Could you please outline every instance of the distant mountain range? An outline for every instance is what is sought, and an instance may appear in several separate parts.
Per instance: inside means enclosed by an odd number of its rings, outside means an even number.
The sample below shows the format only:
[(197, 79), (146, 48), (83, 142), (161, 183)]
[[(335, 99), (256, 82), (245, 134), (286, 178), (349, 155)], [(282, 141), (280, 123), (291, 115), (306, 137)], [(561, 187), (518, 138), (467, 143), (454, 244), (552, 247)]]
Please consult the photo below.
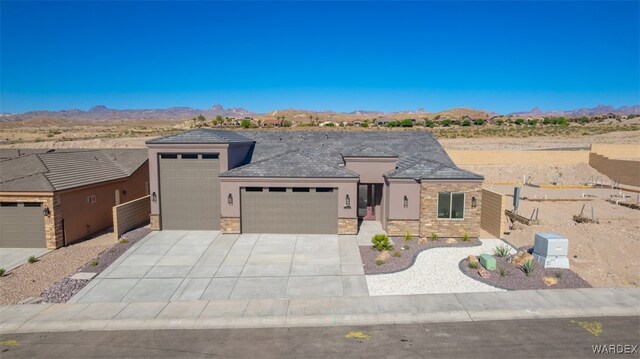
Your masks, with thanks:
[[(211, 120), (217, 116), (236, 118), (252, 117), (257, 118), (273, 118), (284, 116), (289, 119), (298, 119), (302, 120), (312, 117), (319, 117), (320, 119), (339, 118), (343, 120), (382, 117), (396, 118), (419, 117), (430, 117), (439, 115), (443, 118), (459, 118), (466, 116), (473, 118), (488, 118), (496, 116), (497, 113), (467, 108), (458, 108), (437, 112), (427, 112), (423, 109), (394, 112), (387, 112), (360, 110), (350, 112), (318, 111), (291, 109), (278, 110), (263, 114), (256, 113), (242, 108), (230, 108), (226, 109), (220, 105), (215, 105), (208, 109), (198, 109), (187, 107), (173, 107), (165, 109), (124, 110), (111, 109), (99, 104), (86, 111), (77, 109), (54, 111), (33, 111), (16, 114), (0, 114), (0, 121), (6, 122), (47, 119), (69, 121), (81, 121), (100, 122), (152, 120), (175, 121), (184, 121), (202, 115)], [(582, 108), (573, 110), (543, 111), (537, 106), (530, 111), (509, 113), (508, 116), (539, 117), (558, 116), (573, 117), (603, 115), (611, 113), (618, 114), (640, 114), (640, 105), (626, 106), (616, 108), (606, 105), (600, 105), (593, 108)]]
[(540, 108), (536, 107), (527, 112), (518, 112), (510, 113), (511, 116), (534, 117), (547, 117), (551, 116), (558, 117), (562, 116), (567, 117), (577, 117), (588, 116), (605, 115), (610, 113), (627, 115), (634, 114), (640, 114), (640, 105), (619, 107), (617, 109), (609, 105), (599, 105), (593, 108), (583, 108), (571, 110), (562, 110), (556, 111), (552, 110), (548, 111), (542, 111)]

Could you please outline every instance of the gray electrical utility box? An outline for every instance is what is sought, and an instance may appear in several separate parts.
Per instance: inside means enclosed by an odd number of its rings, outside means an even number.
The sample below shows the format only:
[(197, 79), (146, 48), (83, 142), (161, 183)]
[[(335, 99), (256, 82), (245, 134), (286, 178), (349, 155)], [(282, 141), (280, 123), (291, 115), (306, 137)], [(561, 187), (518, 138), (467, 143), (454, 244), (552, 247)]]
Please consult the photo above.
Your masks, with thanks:
[(568, 240), (566, 237), (552, 233), (536, 233), (534, 247), (533, 256), (536, 261), (544, 266), (544, 268), (570, 268), (568, 257)]

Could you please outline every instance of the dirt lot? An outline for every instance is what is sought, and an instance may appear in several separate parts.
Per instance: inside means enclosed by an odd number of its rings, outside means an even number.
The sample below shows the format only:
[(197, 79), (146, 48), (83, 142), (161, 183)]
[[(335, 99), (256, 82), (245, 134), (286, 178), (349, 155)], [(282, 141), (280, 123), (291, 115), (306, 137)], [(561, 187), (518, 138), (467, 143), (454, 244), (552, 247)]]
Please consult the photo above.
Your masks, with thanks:
[[(529, 226), (519, 224), (505, 239), (517, 247), (533, 245), (535, 232), (549, 232), (561, 234), (569, 238), (569, 256), (571, 268), (582, 277), (595, 287), (606, 287), (634, 285), (640, 285), (640, 260), (638, 256), (640, 252), (640, 211), (609, 203), (605, 199), (619, 194), (619, 191), (610, 189), (540, 189), (524, 187), (521, 195), (530, 198), (559, 198), (576, 200), (569, 202), (537, 202), (521, 199), (519, 213), (529, 218), (534, 208), (539, 208), (539, 225)], [(580, 213), (583, 203), (585, 207), (585, 215), (591, 216), (591, 206), (600, 224), (576, 224), (571, 217)], [(513, 186), (493, 186), (494, 191), (510, 195), (513, 190)], [(638, 193), (628, 192), (628, 202), (636, 202)], [(513, 201), (509, 198), (509, 207)]]

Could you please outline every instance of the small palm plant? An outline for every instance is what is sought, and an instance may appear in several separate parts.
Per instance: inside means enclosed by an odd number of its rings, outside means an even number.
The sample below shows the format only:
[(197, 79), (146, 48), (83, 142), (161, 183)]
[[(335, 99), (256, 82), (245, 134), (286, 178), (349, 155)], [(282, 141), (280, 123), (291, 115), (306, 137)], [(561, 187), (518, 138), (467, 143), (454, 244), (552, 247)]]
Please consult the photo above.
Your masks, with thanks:
[(373, 248), (376, 250), (380, 251), (389, 250), (393, 250), (394, 246), (391, 243), (387, 235), (383, 234), (377, 234), (372, 237)]
[(498, 245), (493, 250), (495, 255), (499, 257), (506, 257), (509, 253), (509, 247), (506, 245)]
[(28, 259), (28, 263), (32, 264), (37, 262), (39, 261), (38, 258), (32, 255)]
[(535, 269), (535, 262), (532, 260), (528, 260), (523, 263), (522, 268), (528, 278), (529, 278)]

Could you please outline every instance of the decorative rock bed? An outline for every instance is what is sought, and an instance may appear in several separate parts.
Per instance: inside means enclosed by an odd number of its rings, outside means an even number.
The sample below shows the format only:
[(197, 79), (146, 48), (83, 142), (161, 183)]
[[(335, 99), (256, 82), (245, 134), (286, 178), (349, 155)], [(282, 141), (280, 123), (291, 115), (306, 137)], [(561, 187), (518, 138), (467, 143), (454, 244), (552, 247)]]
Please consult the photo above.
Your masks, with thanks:
[[(469, 258), (462, 259), (459, 264), (460, 270), (466, 275), (480, 282), (499, 288), (509, 290), (525, 290), (544, 289), (567, 288), (590, 288), (591, 285), (570, 269), (550, 268), (545, 268), (540, 264), (536, 262), (534, 269), (528, 277), (520, 264), (510, 263), (509, 259), (516, 255), (512, 255), (504, 257), (494, 256), (496, 261), (496, 271), (488, 271), (489, 275), (487, 278), (480, 275), (483, 268), (481, 265), (476, 268), (469, 268)], [(519, 252), (531, 252), (531, 247), (519, 248)], [(504, 270), (503, 276), (499, 273)]]
[[(391, 237), (395, 244), (395, 248), (389, 251), (390, 257), (381, 265), (376, 264), (376, 257), (382, 253), (374, 249), (370, 246), (361, 246), (359, 247), (364, 269), (366, 275), (392, 273), (402, 271), (412, 266), (418, 254), (423, 251), (431, 248), (452, 247), (470, 247), (479, 246), (482, 244), (478, 238), (470, 238), (469, 241), (465, 242), (458, 238), (450, 238), (448, 239), (442, 238), (435, 241), (429, 240), (419, 242), (417, 238), (407, 241), (401, 237)], [(409, 245), (409, 249), (401, 249), (404, 245)], [(393, 255), (397, 252), (402, 255), (398, 257)]]
[[(152, 231), (147, 227), (142, 227), (123, 234), (120, 241), (98, 255), (98, 257), (90, 261), (80, 268), (77, 272), (85, 272), (100, 273), (109, 266), (132, 246), (150, 233)], [(65, 303), (91, 281), (89, 280), (73, 279), (68, 276), (55, 283), (41, 294), (41, 299), (37, 302), (50, 303)]]

